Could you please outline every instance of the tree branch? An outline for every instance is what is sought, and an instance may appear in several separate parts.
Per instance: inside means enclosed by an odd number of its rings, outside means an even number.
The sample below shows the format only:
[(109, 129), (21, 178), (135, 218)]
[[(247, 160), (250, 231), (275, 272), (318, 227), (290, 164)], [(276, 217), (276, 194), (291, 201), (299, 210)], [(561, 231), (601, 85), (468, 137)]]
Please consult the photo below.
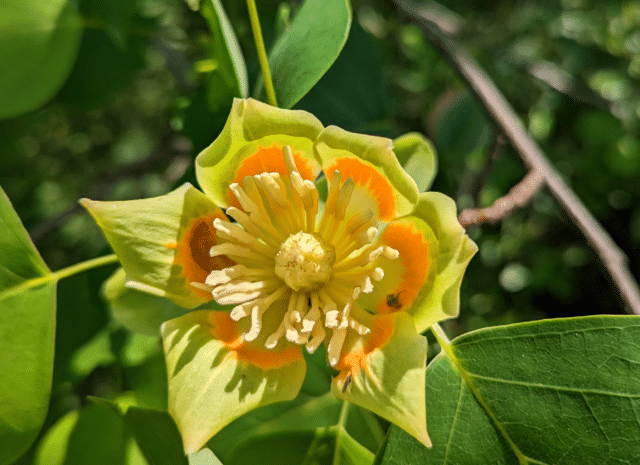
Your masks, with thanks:
[(414, 4), (404, 0), (392, 0), (400, 12), (412, 22), (419, 26), (435, 47), (439, 49), (466, 82), (484, 107), (488, 114), (502, 130), (529, 169), (538, 174), (598, 255), (618, 290), (628, 312), (640, 315), (640, 290), (627, 265), (627, 258), (605, 230), (565, 182), (547, 159), (539, 147), (526, 131), (522, 123), (505, 98), (485, 73), (456, 41), (440, 29), (437, 24), (423, 15), (419, 4)]
[(538, 170), (532, 170), (515, 186), (510, 190), (508, 194), (496, 200), (490, 207), (469, 209), (464, 210), (459, 214), (458, 219), (460, 223), (465, 229), (488, 222), (496, 222), (507, 216), (515, 209), (524, 205), (529, 202), (534, 195), (539, 191), (543, 183), (543, 179)]

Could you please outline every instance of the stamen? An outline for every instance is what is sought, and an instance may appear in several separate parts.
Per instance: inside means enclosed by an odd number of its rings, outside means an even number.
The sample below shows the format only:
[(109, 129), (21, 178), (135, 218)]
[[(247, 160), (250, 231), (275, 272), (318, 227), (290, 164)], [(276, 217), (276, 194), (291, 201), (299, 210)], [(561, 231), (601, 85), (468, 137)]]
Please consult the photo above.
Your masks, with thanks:
[(343, 184), (341, 189), (336, 203), (334, 215), (337, 219), (341, 220), (344, 218), (345, 212), (351, 198), (351, 196), (355, 186), (353, 179), (349, 177)]
[[(295, 344), (304, 344), (309, 353), (314, 353), (330, 332), (327, 351), (330, 366), (336, 366), (339, 362), (348, 330), (365, 337), (371, 329), (358, 321), (365, 311), (356, 303), (359, 297), (374, 290), (374, 283), (383, 279), (384, 273), (377, 258), (396, 259), (399, 254), (397, 250), (378, 243), (378, 220), (374, 208), (358, 209), (353, 194), (357, 183), (350, 177), (343, 181), (341, 172), (335, 169), (328, 183), (328, 193), (323, 212), (316, 228), (319, 200), (319, 193), (314, 183), (303, 178), (298, 170), (290, 146), (284, 146), (282, 153), (287, 172), (283, 174), (266, 172), (243, 178), (242, 185), (233, 182), (229, 187), (242, 208), (228, 207), (226, 213), (236, 223), (218, 218), (212, 222), (219, 242), (210, 249), (210, 256), (227, 255), (238, 263), (222, 270), (211, 270), (204, 283), (191, 283), (195, 288), (208, 291), (219, 304), (234, 305), (229, 317), (236, 321), (250, 316), (250, 329), (243, 335), (246, 342), (256, 341), (261, 334), (264, 318), (282, 318), (274, 332), (266, 337), (264, 344), (269, 349), (275, 348), (281, 338)], [(266, 314), (278, 299), (289, 299), (283, 316), (281, 307), (270, 314)], [(270, 320), (268, 328), (278, 323)], [(348, 210), (350, 217), (345, 219)]]
[(298, 173), (297, 167), (294, 160), (291, 147), (287, 145), (283, 147), (283, 156), (285, 163), (285, 164), (290, 175), (294, 173), (294, 172)]
[(327, 349), (327, 353), (330, 365), (334, 366), (338, 363), (342, 349), (346, 336), (346, 328), (340, 328), (334, 330)]
[(216, 218), (213, 222), (213, 226), (217, 230), (219, 239), (223, 239), (246, 247), (267, 257), (272, 257), (277, 250), (260, 241), (254, 236), (247, 232), (238, 225)]
[(223, 242), (223, 243), (215, 245), (210, 249), (210, 256), (213, 257), (225, 255), (237, 258), (242, 258), (252, 260), (263, 264), (263, 266), (267, 266), (273, 263), (273, 258), (266, 257), (256, 252), (250, 250), (245, 247), (235, 244), (227, 242)]
[(287, 237), (281, 233), (269, 222), (255, 222), (251, 217), (241, 210), (231, 206), (226, 210), (226, 214), (234, 219), (250, 233), (257, 237), (269, 242), (277, 248), (279, 248), (280, 243)]

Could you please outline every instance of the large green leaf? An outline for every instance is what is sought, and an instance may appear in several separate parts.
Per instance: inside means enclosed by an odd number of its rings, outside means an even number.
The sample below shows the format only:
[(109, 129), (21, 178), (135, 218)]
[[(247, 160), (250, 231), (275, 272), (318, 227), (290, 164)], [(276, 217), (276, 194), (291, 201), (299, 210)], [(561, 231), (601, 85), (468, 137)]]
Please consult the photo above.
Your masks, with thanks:
[(77, 53), (82, 29), (76, 2), (64, 0), (4, 0), (1, 7), (0, 25), (0, 119), (12, 117), (39, 107), (51, 98), (58, 90), (69, 75)]
[(378, 458), (380, 463), (444, 463), (471, 464), (481, 463), (512, 464), (522, 463), (543, 464), (606, 464), (637, 463), (640, 458), (640, 419), (640, 318), (633, 316), (597, 316), (583, 318), (551, 320), (480, 330), (455, 339), (445, 354), (440, 355), (427, 369), (427, 408), (429, 412), (429, 430), (434, 446), (430, 451), (393, 426), (387, 445)]
[(342, 51), (331, 67), (311, 90), (297, 103), (296, 107), (310, 112), (323, 122), (324, 126), (335, 125), (348, 131), (384, 135), (390, 135), (391, 125), (388, 108), (388, 88), (383, 71), (381, 52), (374, 40), (356, 21), (352, 24), (348, 38)]
[(33, 441), (42, 425), (47, 411), (52, 378), (55, 330), (55, 282), (47, 277), (50, 273), (12, 207), (4, 191), (0, 188), (0, 355), (0, 442), (0, 464), (10, 463), (22, 454)]
[(290, 26), (277, 40), (269, 55), (269, 65), (279, 106), (283, 108), (291, 108), (316, 84), (336, 59), (346, 42), (351, 22), (351, 9), (349, 0), (306, 0), (295, 17)]
[(190, 462), (184, 453), (179, 432), (173, 420), (167, 412), (122, 404), (97, 398), (91, 399), (98, 404), (107, 406), (121, 418), (133, 434), (142, 453), (150, 465), (170, 464), (181, 465), (186, 465)]
[(248, 97), (248, 80), (246, 67), (242, 53), (234, 32), (222, 6), (220, 0), (201, 0), (200, 10), (208, 25), (211, 32), (211, 39), (206, 45), (208, 56), (207, 60), (200, 62), (201, 71), (205, 71), (209, 73), (208, 79), (207, 98), (209, 109), (215, 112), (227, 107), (234, 97)]
[(49, 429), (40, 444), (34, 461), (35, 465), (82, 465), (86, 464), (99, 465), (145, 465), (144, 459), (124, 424), (104, 405), (95, 404), (68, 413)]
[[(253, 463), (273, 463), (297, 465), (301, 463), (340, 464), (372, 464), (373, 454), (350, 435), (351, 431), (347, 431), (342, 419), (355, 417), (357, 421), (362, 410), (354, 405), (347, 405), (328, 393), (320, 397), (312, 398), (302, 395), (292, 402), (275, 404), (250, 413), (233, 422), (207, 443), (224, 461), (225, 465)], [(353, 432), (371, 436), (372, 432), (359, 423), (360, 429)], [(344, 409), (348, 409), (347, 415), (341, 415)]]

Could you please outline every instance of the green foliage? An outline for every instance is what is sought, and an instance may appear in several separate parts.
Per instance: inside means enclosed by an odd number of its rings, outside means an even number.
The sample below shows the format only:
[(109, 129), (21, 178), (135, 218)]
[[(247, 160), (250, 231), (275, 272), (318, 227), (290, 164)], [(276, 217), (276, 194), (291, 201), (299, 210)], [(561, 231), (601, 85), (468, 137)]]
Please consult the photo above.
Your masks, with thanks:
[(269, 55), (269, 64), (273, 77), (273, 82), (279, 105), (283, 108), (291, 108), (313, 87), (336, 59), (347, 39), (351, 22), (351, 8), (348, 0), (306, 0), (287, 29), (278, 37)]
[(2, 312), (0, 327), (0, 351), (3, 355), (0, 361), (0, 371), (2, 375), (0, 386), (0, 463), (10, 463), (24, 453), (36, 436), (43, 423), (48, 407), (53, 367), (55, 325), (56, 283), (50, 279), (46, 279), (50, 272), (31, 241), (3, 190), (0, 189), (0, 275), (0, 308)]
[(55, 0), (46, 3), (35, 0), (9, 0), (3, 4), (3, 11), (0, 20), (0, 62), (4, 64), (0, 78), (0, 119), (12, 117), (36, 109), (51, 99), (68, 77), (77, 53), (82, 28), (75, 1)]
[[(298, 398), (261, 407), (241, 416), (218, 432), (199, 453), (185, 455), (179, 429), (166, 409), (169, 389), (159, 325), (188, 311), (167, 300), (126, 287), (123, 272), (107, 267), (69, 276), (65, 267), (109, 252), (104, 238), (76, 204), (79, 197), (113, 200), (155, 197), (194, 180), (193, 160), (221, 131), (234, 96), (261, 95), (261, 79), (244, 2), (229, 0), (8, 1), (0, 14), (0, 181), (13, 203), (0, 191), (0, 464), (128, 464), (340, 463), (371, 464), (414, 463), (636, 463), (640, 429), (637, 419), (639, 322), (637, 317), (582, 317), (591, 313), (622, 313), (619, 300), (590, 249), (546, 192), (496, 225), (486, 225), (468, 231), (481, 248), (469, 267), (461, 291), (461, 316), (444, 327), (456, 337), (426, 368), (427, 429), (434, 445), (428, 450), (398, 427), (390, 426), (371, 412), (328, 395), (335, 372), (326, 366), (325, 353), (305, 354), (306, 372)], [(327, 126), (393, 138), (400, 162), (422, 191), (431, 188), (455, 198), (458, 208), (487, 206), (510, 190), (527, 171), (512, 148), (503, 145), (476, 100), (418, 28), (407, 24), (382, 0), (283, 1), (257, 1), (279, 105), (308, 110)], [(640, 91), (639, 7), (635, 1), (491, 2), (443, 0), (434, 11), (490, 74), (558, 169), (627, 253), (636, 277), (640, 258), (640, 140), (638, 135)], [(170, 361), (170, 373), (214, 380), (212, 361), (187, 350), (183, 359)], [(186, 396), (197, 406), (196, 429), (216, 415), (215, 401), (196, 398), (195, 389)], [(208, 334), (181, 328), (181, 344)], [(510, 325), (544, 317), (552, 320)]]
[(428, 426), (434, 445), (432, 450), (416, 447), (417, 442), (393, 426), (385, 450), (379, 457), (379, 463), (443, 463), (447, 461), (463, 464), (483, 462), (502, 463), (633, 463), (638, 457), (637, 443), (640, 439), (640, 425), (636, 412), (638, 407), (640, 324), (638, 317), (593, 316), (588, 318), (551, 320), (479, 330), (459, 337), (429, 365), (426, 373)]

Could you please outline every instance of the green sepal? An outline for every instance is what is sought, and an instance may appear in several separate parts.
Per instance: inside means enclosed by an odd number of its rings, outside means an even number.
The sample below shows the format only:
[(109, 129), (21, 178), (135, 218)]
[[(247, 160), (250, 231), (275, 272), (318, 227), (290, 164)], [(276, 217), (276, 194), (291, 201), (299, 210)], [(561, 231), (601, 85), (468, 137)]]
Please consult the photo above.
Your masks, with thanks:
[(178, 250), (176, 246), (181, 233), (188, 225), (190, 220), (212, 214), (223, 213), (220, 209), (200, 191), (188, 183), (165, 195), (147, 199), (124, 201), (105, 202), (82, 199), (80, 202), (95, 219), (120, 261), (127, 275), (128, 280), (127, 284), (149, 293), (168, 298), (178, 305), (189, 308), (195, 307), (207, 301), (191, 287), (183, 275), (181, 266), (175, 262)]
[(329, 126), (322, 131), (315, 142), (314, 151), (323, 169), (329, 168), (333, 159), (355, 157), (375, 168), (391, 185), (395, 199), (396, 216), (401, 216), (410, 213), (414, 206), (418, 196), (418, 190), (415, 181), (404, 171), (393, 150), (393, 140), (386, 138), (349, 132), (335, 126)]
[(412, 132), (403, 135), (393, 140), (394, 151), (400, 163), (404, 169), (415, 181), (420, 192), (426, 191), (430, 188), (437, 173), (437, 159), (435, 149), (432, 143), (421, 134), (416, 132)]
[(103, 284), (101, 290), (102, 295), (109, 305), (113, 318), (131, 331), (148, 335), (157, 336), (160, 330), (160, 325), (165, 321), (181, 316), (187, 310), (165, 298), (143, 292), (133, 288), (126, 286), (127, 277), (123, 268), (118, 268)]
[(427, 349), (427, 341), (425, 337), (418, 334), (410, 316), (404, 312), (373, 317), (388, 320), (384, 323), (393, 326), (393, 332), (386, 342), (366, 355), (366, 365), (355, 372), (349, 380), (343, 375), (336, 376), (332, 381), (331, 392), (337, 397), (367, 409), (395, 424), (417, 439), (428, 448), (432, 445), (426, 428), (425, 376)]
[[(221, 133), (212, 144), (201, 152), (196, 159), (196, 176), (203, 191), (219, 205), (226, 208), (229, 203), (228, 188), (235, 178), (237, 170), (245, 159), (256, 152), (259, 147), (269, 147), (275, 143), (282, 147), (288, 145), (311, 163), (315, 164), (312, 153), (313, 142), (323, 128), (321, 122), (310, 113), (300, 110), (287, 110), (274, 107), (252, 99), (234, 99), (229, 117)], [(315, 174), (319, 173), (319, 167), (314, 167)]]
[(169, 397), (169, 409), (182, 435), (185, 451), (189, 453), (197, 451), (214, 435), (233, 420), (255, 408), (275, 402), (294, 399), (299, 391), (305, 376), (305, 363), (302, 357), (276, 368), (264, 370), (252, 364), (239, 360), (227, 345), (214, 337), (210, 321), (211, 311), (202, 310), (192, 312), (164, 323), (161, 330), (167, 365)]

